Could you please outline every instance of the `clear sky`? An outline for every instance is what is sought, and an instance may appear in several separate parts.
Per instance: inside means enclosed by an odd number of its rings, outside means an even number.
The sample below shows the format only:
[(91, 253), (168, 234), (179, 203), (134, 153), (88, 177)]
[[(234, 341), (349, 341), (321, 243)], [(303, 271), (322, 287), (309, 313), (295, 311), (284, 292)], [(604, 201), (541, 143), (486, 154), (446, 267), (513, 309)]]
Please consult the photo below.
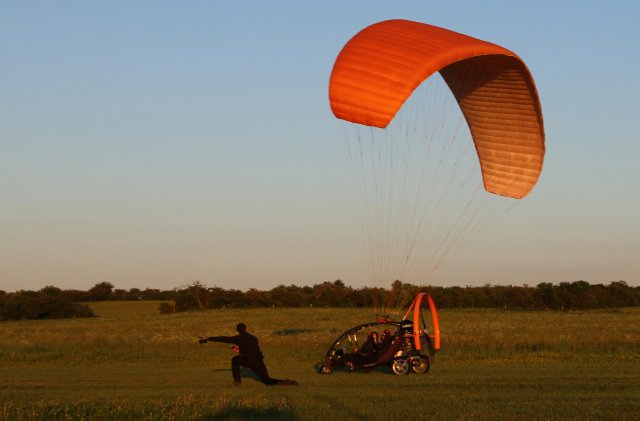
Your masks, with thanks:
[(442, 285), (513, 284), (583, 280), (594, 283), (623, 280), (634, 286), (640, 284), (640, 137), (639, 133), (640, 3), (633, 1), (306, 1), (51, 1), (0, 1), (0, 290), (39, 289), (47, 285), (85, 290), (99, 282), (110, 282), (118, 288), (172, 288), (198, 280), (209, 286), (268, 289), (279, 284), (309, 285), (338, 279), (357, 287), (368, 283), (352, 177), (341, 130), (328, 105), (327, 85), (333, 62), (345, 42), (365, 26), (385, 19), (402, 18), (438, 25), (502, 45), (516, 52), (528, 64), (538, 87), (545, 118), (547, 153), (543, 175), (534, 191), (500, 222), (472, 241), (431, 283)]

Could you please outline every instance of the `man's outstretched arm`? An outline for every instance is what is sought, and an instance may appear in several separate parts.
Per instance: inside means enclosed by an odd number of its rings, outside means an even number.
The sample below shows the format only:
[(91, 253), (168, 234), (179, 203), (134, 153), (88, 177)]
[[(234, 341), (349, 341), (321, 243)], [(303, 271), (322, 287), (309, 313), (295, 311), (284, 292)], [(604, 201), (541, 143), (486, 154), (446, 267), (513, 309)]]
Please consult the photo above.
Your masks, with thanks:
[(201, 344), (211, 341), (212, 342), (233, 343), (233, 344), (237, 343), (236, 340), (236, 336), (229, 337), (225, 336), (213, 336), (211, 337), (200, 337), (199, 342)]

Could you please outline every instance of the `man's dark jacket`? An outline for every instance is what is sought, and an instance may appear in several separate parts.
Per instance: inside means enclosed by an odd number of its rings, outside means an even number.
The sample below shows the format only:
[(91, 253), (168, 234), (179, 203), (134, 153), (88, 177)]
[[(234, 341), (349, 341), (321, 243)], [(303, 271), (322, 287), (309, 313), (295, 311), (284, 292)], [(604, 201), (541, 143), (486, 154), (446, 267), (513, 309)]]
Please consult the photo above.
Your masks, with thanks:
[(249, 357), (259, 359), (263, 358), (259, 345), (258, 339), (254, 336), (246, 332), (244, 332), (234, 336), (222, 336), (208, 337), (207, 341), (230, 343), (238, 345), (240, 354)]

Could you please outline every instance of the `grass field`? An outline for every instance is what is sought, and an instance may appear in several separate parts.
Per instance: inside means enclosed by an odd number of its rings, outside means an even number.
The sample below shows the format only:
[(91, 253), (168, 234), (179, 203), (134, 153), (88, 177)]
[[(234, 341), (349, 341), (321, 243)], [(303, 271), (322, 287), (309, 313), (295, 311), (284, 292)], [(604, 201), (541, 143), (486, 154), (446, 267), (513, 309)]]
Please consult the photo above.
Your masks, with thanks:
[[(324, 309), (280, 309), (220, 310), (160, 315), (157, 302), (99, 302), (90, 305), (99, 318), (0, 323), (0, 419), (59, 419), (202, 420), (262, 418), (287, 420), (488, 419), (600, 419), (615, 420), (640, 418), (640, 309), (575, 312), (523, 312), (492, 310), (441, 310), (442, 349), (428, 374), (398, 377), (383, 369), (367, 372), (338, 372), (323, 377), (315, 371), (331, 341), (347, 328), (371, 320), (372, 310)], [(239, 320), (260, 338), (267, 365), (273, 377), (298, 379), (299, 387), (267, 387), (247, 375), (242, 387), (233, 387), (228, 362), (233, 353), (222, 344), (197, 345), (198, 335), (232, 335)]]

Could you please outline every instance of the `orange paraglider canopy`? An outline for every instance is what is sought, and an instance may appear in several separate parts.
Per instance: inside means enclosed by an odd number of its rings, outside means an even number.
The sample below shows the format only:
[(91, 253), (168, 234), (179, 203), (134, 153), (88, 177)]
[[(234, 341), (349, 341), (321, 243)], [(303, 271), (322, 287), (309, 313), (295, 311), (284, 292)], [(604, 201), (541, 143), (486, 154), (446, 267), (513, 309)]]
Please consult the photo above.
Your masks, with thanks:
[(417, 86), (438, 70), (455, 97), (467, 121), (479, 157), (485, 190), (499, 195), (518, 199), (527, 195), (535, 185), (541, 172), (545, 152), (543, 119), (538, 95), (531, 75), (525, 63), (514, 53), (500, 46), (432, 25), (404, 20), (390, 20), (371, 25), (360, 32), (346, 44), (336, 60), (330, 79), (329, 94), (332, 111), (337, 118), (364, 125), (385, 128)]

